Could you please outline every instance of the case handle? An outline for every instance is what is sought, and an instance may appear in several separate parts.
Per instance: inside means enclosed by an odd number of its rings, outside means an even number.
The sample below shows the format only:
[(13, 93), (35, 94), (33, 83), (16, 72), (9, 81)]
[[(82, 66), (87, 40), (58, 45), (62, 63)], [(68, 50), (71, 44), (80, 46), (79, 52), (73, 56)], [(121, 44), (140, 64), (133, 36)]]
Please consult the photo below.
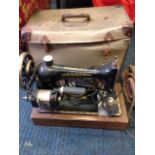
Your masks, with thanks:
[(64, 22), (68, 22), (68, 20), (66, 19), (73, 18), (85, 18), (85, 21), (89, 22), (91, 19), (90, 15), (88, 14), (80, 14), (76, 15), (70, 14), (65, 14), (63, 15), (62, 16), (61, 21)]

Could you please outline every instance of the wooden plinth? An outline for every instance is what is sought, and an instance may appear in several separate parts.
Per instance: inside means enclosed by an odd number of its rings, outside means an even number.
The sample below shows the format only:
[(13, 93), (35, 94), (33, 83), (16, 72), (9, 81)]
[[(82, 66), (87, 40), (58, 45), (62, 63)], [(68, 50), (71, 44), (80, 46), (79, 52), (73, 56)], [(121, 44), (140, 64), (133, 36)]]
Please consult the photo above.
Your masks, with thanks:
[[(122, 130), (127, 129), (128, 125), (128, 119), (124, 101), (123, 93), (119, 97), (120, 102), (121, 106), (122, 115), (118, 117), (111, 117), (92, 115), (88, 115), (70, 114), (58, 114), (40, 113), (38, 112), (37, 108), (33, 108), (32, 110), (31, 117), (32, 120), (35, 125), (56, 126), (62, 126), (81, 127), (100, 128), (111, 129)], [(120, 92), (121, 88), (120, 84), (117, 83), (116, 86), (116, 91), (119, 92)]]

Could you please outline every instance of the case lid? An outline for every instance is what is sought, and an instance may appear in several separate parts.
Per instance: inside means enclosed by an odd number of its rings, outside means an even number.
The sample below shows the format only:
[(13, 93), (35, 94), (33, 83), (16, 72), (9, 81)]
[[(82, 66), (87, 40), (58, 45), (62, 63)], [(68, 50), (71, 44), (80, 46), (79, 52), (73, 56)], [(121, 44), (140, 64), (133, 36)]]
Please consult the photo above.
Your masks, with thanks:
[(24, 42), (37, 43), (53, 43), (57, 44), (62, 43), (87, 43), (105, 41), (109, 41), (128, 38), (131, 36), (132, 25), (128, 16), (122, 6), (108, 6), (106, 7), (99, 7), (85, 8), (71, 9), (49, 10), (44, 10), (34, 13), (31, 17), (27, 23), (23, 28), (21, 34)]

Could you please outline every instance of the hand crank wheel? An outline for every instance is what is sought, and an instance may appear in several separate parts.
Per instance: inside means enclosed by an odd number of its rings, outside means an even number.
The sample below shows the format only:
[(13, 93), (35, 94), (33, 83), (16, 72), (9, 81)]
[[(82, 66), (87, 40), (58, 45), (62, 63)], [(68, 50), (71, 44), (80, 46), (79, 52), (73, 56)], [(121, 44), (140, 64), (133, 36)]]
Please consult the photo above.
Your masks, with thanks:
[(24, 52), (20, 55), (19, 60), (19, 83), (20, 87), (26, 89), (26, 85), (30, 78), (33, 72), (33, 69), (35, 65), (32, 57), (28, 52)]

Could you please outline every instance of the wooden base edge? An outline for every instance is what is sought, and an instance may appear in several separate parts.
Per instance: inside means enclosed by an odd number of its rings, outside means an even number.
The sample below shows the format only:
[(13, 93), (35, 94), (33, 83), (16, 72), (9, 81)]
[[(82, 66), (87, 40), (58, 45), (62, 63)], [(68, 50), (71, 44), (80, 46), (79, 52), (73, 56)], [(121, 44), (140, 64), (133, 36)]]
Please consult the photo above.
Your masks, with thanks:
[[(121, 105), (122, 115), (118, 117), (113, 117), (99, 116), (87, 115), (69, 114), (58, 114), (40, 113), (38, 112), (37, 108), (32, 108), (31, 118), (33, 122), (35, 125), (54, 126), (65, 126), (74, 127), (93, 128), (99, 128), (110, 129), (119, 130), (123, 130), (127, 129), (129, 120), (128, 119), (125, 104), (123, 95), (122, 93), (119, 97), (119, 98)], [(116, 91), (119, 92), (121, 91), (121, 87), (119, 83), (116, 83)]]

